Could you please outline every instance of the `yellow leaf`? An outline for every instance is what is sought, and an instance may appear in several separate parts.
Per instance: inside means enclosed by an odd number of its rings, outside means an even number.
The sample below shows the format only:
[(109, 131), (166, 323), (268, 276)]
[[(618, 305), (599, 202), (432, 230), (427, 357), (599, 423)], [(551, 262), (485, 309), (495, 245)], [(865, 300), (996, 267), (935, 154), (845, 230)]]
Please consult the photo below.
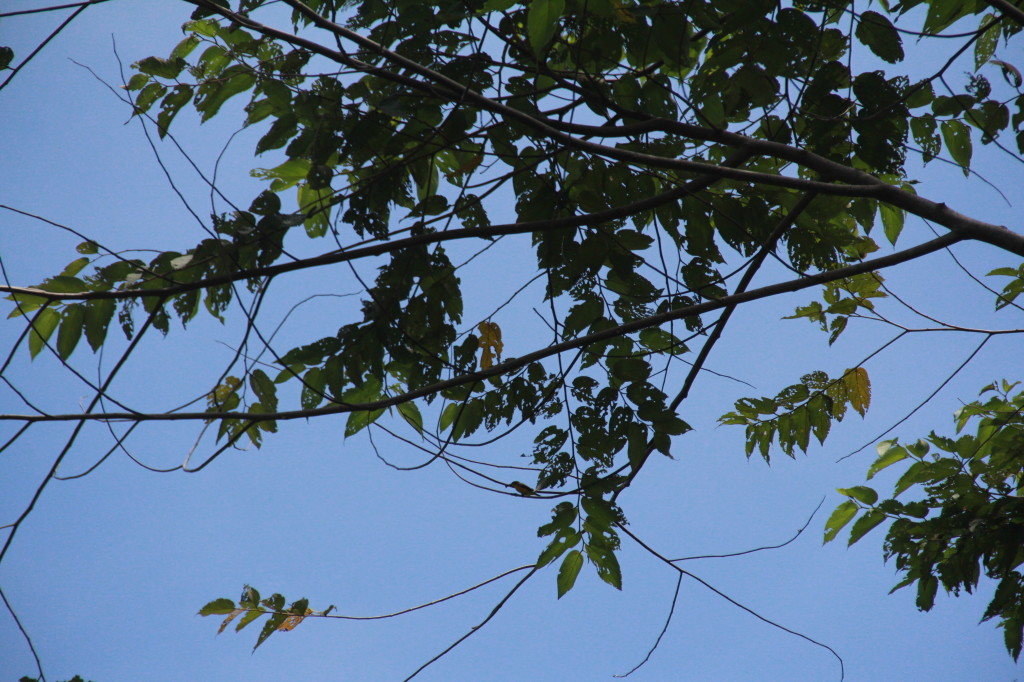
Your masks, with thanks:
[(220, 626), (217, 634), (220, 634), (234, 618), (245, 611), (247, 609), (236, 608), (226, 617)]
[(478, 331), (480, 332), (479, 345), (482, 350), (480, 365), (481, 369), (487, 370), (494, 365), (495, 357), (500, 363), (503, 349), (503, 343), (501, 339), (501, 330), (497, 323), (486, 321), (478, 324)]
[(871, 394), (870, 382), (867, 371), (862, 367), (856, 367), (858, 368), (848, 369), (842, 379), (851, 405), (863, 418), (870, 404)]
[(277, 628), (278, 631), (291, 631), (303, 620), (306, 615), (310, 615), (313, 611), (308, 607), (304, 615), (292, 615), (285, 619)]
[(233, 376), (228, 376), (223, 383), (215, 388), (212, 392), (207, 395), (207, 402), (210, 407), (215, 407), (225, 402), (241, 385), (241, 380)]

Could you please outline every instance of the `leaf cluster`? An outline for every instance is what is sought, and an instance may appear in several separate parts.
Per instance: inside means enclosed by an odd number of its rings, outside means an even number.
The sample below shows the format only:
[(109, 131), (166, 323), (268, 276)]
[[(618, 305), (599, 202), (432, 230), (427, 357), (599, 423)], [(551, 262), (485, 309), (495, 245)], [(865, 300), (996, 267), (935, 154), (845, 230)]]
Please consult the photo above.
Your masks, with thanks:
[[(198, 399), (206, 408), (196, 416), (226, 448), (245, 436), (256, 446), (284, 420), (345, 413), (344, 437), (356, 437), (395, 412), (412, 432), (406, 441), (488, 490), (530, 498), (562, 498), (538, 535), (551, 538), (536, 562), (539, 568), (559, 560), (558, 596), (568, 593), (588, 560), (605, 583), (622, 588), (617, 552), (625, 515), (616, 502), (655, 451), (672, 457), (673, 439), (688, 432), (686, 399), (739, 302), (821, 284), (821, 296), (790, 316), (811, 320), (835, 343), (853, 319), (872, 316), (887, 292), (870, 254), (879, 250), (877, 226), (894, 247), (912, 215), (941, 224), (953, 236), (894, 254), (884, 264), (898, 264), (963, 239), (980, 239), (1024, 255), (1017, 237), (918, 196), (907, 173), (909, 151), (929, 162), (944, 155), (970, 175), (976, 143), (1024, 152), (1024, 94), (1018, 67), (996, 56), (1021, 28), (978, 1), (905, 0), (862, 11), (850, 2), (604, 0), (286, 1), (288, 20), (268, 0), (192, 0), (197, 9), (170, 53), (138, 60), (124, 88), (135, 116), (167, 138), (190, 109), (201, 122), (234, 115), (255, 133), (253, 177), (263, 187), (251, 201), (212, 209), (205, 238), (144, 260), (87, 240), (61, 274), (9, 293), (31, 359), (49, 347), (66, 363), (84, 338), (94, 353), (105, 346), (114, 316), (132, 342), (151, 327), (168, 334), (172, 318), (186, 325), (203, 310), (219, 322), (238, 312), (250, 332), (275, 277), (317, 268), (329, 292), (340, 292), (336, 266), (351, 267), (360, 302), (340, 320), (277, 351), (266, 340), (258, 362), (242, 351)], [(939, 581), (948, 590), (973, 589), (982, 566), (1003, 583), (986, 617), (1002, 618), (1015, 657), (1021, 649), (1016, 491), (1020, 396), (1000, 395), (961, 414), (980, 419), (978, 436), (887, 445), (869, 475), (906, 458), (914, 460), (894, 494), (923, 485), (924, 502), (881, 501), (870, 487), (856, 486), (828, 523), (827, 541), (859, 513), (850, 541), (893, 517), (886, 552), (919, 588), (919, 607), (929, 609)], [(858, 365), (835, 377), (813, 371), (772, 397), (742, 398), (720, 422), (745, 427), (746, 455), (805, 451), (852, 410), (863, 417), (872, 401), (868, 370)], [(525, 339), (497, 302), (473, 320), (467, 314), (490, 290), (463, 282), (464, 266), (491, 248), (517, 240), (536, 275), (511, 297), (535, 292), (551, 336)], [(246, 588), (240, 600), (216, 599), (200, 611), (243, 626), (268, 615), (256, 645), (318, 611)], [(508, 465), (500, 455), (476, 468), (452, 451), (490, 443), (529, 423), (537, 485), (500, 481), (480, 467)], [(973, 47), (973, 71), (957, 82), (948, 63), (926, 77), (910, 76), (908, 24), (924, 39), (971, 24), (957, 55)], [(795, 278), (752, 293), (748, 287), (764, 261), (773, 257)], [(1008, 307), (1024, 288), (1024, 269), (1005, 267), (990, 274), (1011, 277), (995, 306)], [(861, 69), (861, 47), (885, 63)], [(2, 48), (0, 69), (10, 67), (14, 53)]]
[(314, 611), (308, 607), (308, 600), (304, 598), (297, 600), (285, 608), (285, 598), (277, 593), (261, 600), (258, 590), (246, 584), (237, 602), (228, 598), (222, 598), (211, 601), (200, 609), (198, 614), (202, 616), (219, 615), (226, 615), (218, 630), (219, 635), (237, 618), (234, 630), (238, 632), (263, 616), (269, 616), (258, 635), (254, 650), (276, 632), (286, 632), (294, 629), (308, 616), (325, 616), (335, 609), (333, 605), (322, 611)]
[[(826, 524), (825, 542), (832, 541), (849, 522), (855, 519), (848, 541), (851, 545), (884, 521), (891, 521), (885, 540), (885, 555), (904, 576), (892, 591), (917, 583), (917, 608), (931, 610), (939, 586), (951, 594), (974, 591), (982, 574), (997, 582), (996, 592), (981, 620), (998, 619), (1008, 652), (1017, 660), (1021, 652), (1024, 633), (1024, 576), (1019, 568), (1024, 561), (1024, 500), (1021, 495), (1024, 472), (1024, 392), (1012, 393), (1016, 385), (1005, 381), (985, 387), (981, 393), (988, 398), (967, 404), (955, 414), (957, 437), (939, 436), (933, 431), (927, 438), (903, 445), (894, 439), (878, 445), (879, 458), (868, 468), (868, 480), (889, 466), (908, 464), (894, 485), (892, 498), (880, 500), (877, 491), (864, 485), (838, 491), (849, 499), (838, 506)], [(896, 498), (909, 491), (918, 491), (919, 498), (905, 502)], [(975, 427), (975, 433), (962, 433), (968, 425)]]
[(817, 371), (803, 376), (800, 383), (785, 388), (776, 397), (744, 398), (735, 403), (736, 410), (722, 416), (720, 420), (722, 424), (744, 425), (746, 429), (746, 453), (749, 458), (756, 448), (765, 460), (770, 462), (770, 449), (775, 442), (789, 457), (794, 457), (796, 447), (806, 453), (812, 434), (822, 445), (830, 432), (833, 421), (841, 423), (849, 407), (863, 417), (870, 405), (871, 387), (867, 371), (862, 366), (845, 370), (837, 379), (830, 379), (825, 372)]

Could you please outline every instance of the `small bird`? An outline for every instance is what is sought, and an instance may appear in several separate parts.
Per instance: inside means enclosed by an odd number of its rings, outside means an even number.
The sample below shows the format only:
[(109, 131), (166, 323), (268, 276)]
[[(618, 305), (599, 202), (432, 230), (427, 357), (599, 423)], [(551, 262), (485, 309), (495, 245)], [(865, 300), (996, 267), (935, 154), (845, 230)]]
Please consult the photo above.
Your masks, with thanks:
[(506, 486), (512, 488), (521, 495), (526, 496), (533, 496), (537, 493), (535, 489), (519, 481), (513, 481)]

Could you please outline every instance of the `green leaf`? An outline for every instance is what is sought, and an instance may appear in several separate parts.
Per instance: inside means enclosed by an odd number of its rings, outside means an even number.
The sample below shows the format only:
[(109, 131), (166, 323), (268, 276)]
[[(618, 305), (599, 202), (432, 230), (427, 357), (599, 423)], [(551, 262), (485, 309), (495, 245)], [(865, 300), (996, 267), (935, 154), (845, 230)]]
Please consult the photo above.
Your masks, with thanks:
[[(65, 275), (59, 275), (47, 279), (38, 287), (43, 290), (58, 293), (82, 293), (89, 290), (88, 286), (80, 279), (76, 277)], [(68, 266), (71, 270), (77, 264), (74, 263)], [(81, 259), (88, 262), (86, 258)]]
[(443, 409), (439, 419), (438, 427), (440, 431), (446, 431), (454, 421), (463, 407), (462, 403), (450, 403)]
[(163, 84), (156, 82), (151, 82), (144, 86), (135, 99), (135, 114), (147, 112), (157, 100), (166, 94), (167, 89)]
[(841, 494), (859, 501), (868, 506), (874, 505), (878, 498), (878, 493), (871, 488), (866, 486), (856, 486), (851, 488), (840, 488), (836, 490)]
[(969, 127), (961, 121), (955, 120), (947, 120), (940, 123), (940, 130), (946, 146), (955, 162), (960, 165), (965, 176), (969, 176), (972, 153), (972, 145)]
[(145, 74), (167, 79), (173, 79), (177, 77), (185, 66), (184, 59), (166, 59), (150, 56), (135, 63), (134, 67)]
[(990, 23), (995, 23), (980, 35), (975, 43), (974, 50), (974, 57), (975, 71), (979, 70), (991, 59), (995, 52), (998, 43), (1001, 27), (993, 14), (986, 14), (981, 20), (979, 25), (983, 26)]
[(80, 272), (85, 267), (90, 264), (91, 260), (85, 257), (81, 257), (76, 259), (67, 265), (62, 272), (61, 275), (73, 279), (83, 287), (80, 291), (85, 291), (89, 289), (85, 284), (73, 276)]
[(217, 35), (218, 25), (214, 20), (205, 19), (207, 20), (200, 20), (188, 21), (182, 26), (182, 30), (190, 32), (207, 37), (213, 37)]
[(888, 63), (897, 63), (905, 57), (900, 36), (893, 24), (885, 16), (873, 11), (866, 11), (861, 16), (856, 31), (857, 38), (871, 50), (877, 56)]
[(208, 81), (199, 87), (195, 101), (196, 110), (202, 113), (202, 122), (206, 121), (213, 117), (227, 100), (236, 95), (251, 89), (256, 83), (256, 77), (247, 67), (240, 65), (235, 65), (224, 71), (220, 78)]
[(851, 528), (848, 546), (852, 545), (872, 529), (876, 527), (886, 519), (886, 514), (878, 509), (871, 509), (858, 519)]
[(538, 557), (536, 564), (538, 568), (546, 565), (561, 555), (567, 550), (576, 545), (582, 540), (582, 534), (574, 529), (569, 528), (565, 528), (560, 530), (552, 541), (541, 553)]
[(223, 598), (212, 600), (199, 610), (198, 615), (204, 616), (215, 615), (224, 615), (232, 612), (236, 607), (235, 603), (231, 599)]
[(189, 35), (181, 41), (178, 44), (171, 52), (170, 57), (173, 60), (186, 57), (189, 55), (200, 42), (197, 36), (193, 35)]
[(423, 430), (423, 418), (417, 406), (414, 402), (410, 401), (409, 402), (399, 403), (396, 407), (403, 418), (421, 434)]
[(918, 583), (918, 589), (916, 601), (918, 608), (924, 611), (928, 611), (933, 607), (938, 585), (938, 578), (930, 573), (919, 578)]
[(259, 591), (255, 588), (247, 584), (243, 588), (242, 594), (239, 600), (239, 606), (246, 608), (254, 608), (258, 607), (261, 600)]
[(889, 441), (884, 441), (877, 446), (877, 450), (880, 456), (870, 467), (867, 474), (867, 479), (870, 480), (876, 474), (889, 466), (905, 459), (909, 456), (905, 449), (897, 444), (893, 439)]
[(642, 464), (647, 452), (648, 445), (647, 438), (647, 426), (634, 422), (629, 424), (627, 432), (627, 454), (630, 465), (634, 471), (637, 471)]
[(565, 8), (565, 0), (532, 0), (529, 5), (527, 20), (527, 31), (530, 44), (536, 54), (540, 55), (543, 49), (556, 32)]
[(930, 471), (932, 465), (930, 462), (918, 461), (911, 465), (894, 486), (894, 495), (899, 495), (913, 485), (923, 480), (926, 480)]
[(158, 134), (161, 139), (165, 137), (169, 129), (170, 124), (184, 105), (191, 101), (193, 93), (192, 87), (188, 85), (178, 85), (168, 94), (163, 99), (161, 105), (161, 110), (157, 117)]
[(235, 631), (239, 632), (251, 623), (266, 613), (267, 612), (260, 607), (250, 607), (250, 609), (245, 612), (239, 620), (235, 627)]
[(891, 244), (895, 245), (904, 225), (904, 216), (905, 214), (903, 210), (884, 203), (879, 203), (879, 210), (885, 235)]
[(262, 404), (271, 412), (276, 411), (277, 406), (276, 389), (276, 385), (262, 369), (255, 369), (249, 376), (250, 385)]
[(307, 410), (314, 409), (324, 400), (324, 392), (326, 384), (326, 377), (323, 371), (320, 367), (313, 367), (302, 377), (303, 385), (300, 398), (300, 403), (303, 409)]
[(973, 8), (973, 3), (967, 3), (960, 0), (932, 0), (928, 5), (928, 12), (924, 24), (924, 32), (939, 33), (962, 17)]
[(311, 167), (309, 161), (304, 159), (289, 159), (278, 166), (270, 169), (258, 168), (249, 172), (253, 177), (271, 180), (270, 191), (279, 192), (294, 186), (303, 180), (308, 176)]
[(60, 321), (61, 316), (57, 311), (51, 308), (43, 308), (32, 320), (32, 330), (29, 334), (28, 341), (28, 346), (31, 358), (36, 357), (41, 350), (45, 347), (45, 343), (50, 337)]
[(58, 335), (57, 348), (58, 355), (63, 359), (67, 359), (72, 353), (81, 337), (84, 326), (85, 307), (81, 304), (72, 304), (65, 308)]
[(552, 521), (542, 526), (538, 530), (538, 537), (542, 537), (553, 534), (561, 530), (567, 530), (576, 519), (578, 515), (578, 508), (569, 502), (560, 502), (553, 510)]
[(583, 554), (578, 550), (573, 550), (565, 556), (560, 567), (557, 580), (558, 596), (559, 599), (572, 589), (583, 565)]
[(298, 202), (302, 213), (306, 216), (304, 224), (307, 235), (311, 237), (320, 237), (326, 234), (330, 224), (331, 200), (333, 193), (329, 186), (315, 190), (307, 183), (302, 183), (298, 189)]
[(601, 498), (588, 495), (584, 495), (581, 501), (582, 508), (587, 513), (589, 522), (602, 529), (607, 529), (612, 527), (618, 519), (617, 515), (615, 511), (614, 504)]
[(619, 590), (622, 590), (622, 580), (621, 569), (616, 556), (613, 550), (594, 543), (586, 545), (587, 554), (596, 567), (598, 575), (603, 581)]
[(362, 410), (351, 413), (346, 423), (345, 434), (346, 438), (354, 435), (377, 420), (383, 414), (385, 410), (381, 409), (368, 411)]
[(281, 612), (283, 613), (274, 613), (265, 624), (253, 648), (254, 651), (272, 634), (276, 631), (281, 624), (288, 618), (288, 614)]
[(838, 505), (826, 523), (823, 544), (827, 543), (835, 539), (840, 530), (857, 514), (858, 510), (857, 504), (850, 499)]
[(25, 315), (36, 310), (42, 306), (48, 303), (48, 298), (26, 294), (12, 294), (6, 298), (16, 303), (7, 318), (10, 319)]

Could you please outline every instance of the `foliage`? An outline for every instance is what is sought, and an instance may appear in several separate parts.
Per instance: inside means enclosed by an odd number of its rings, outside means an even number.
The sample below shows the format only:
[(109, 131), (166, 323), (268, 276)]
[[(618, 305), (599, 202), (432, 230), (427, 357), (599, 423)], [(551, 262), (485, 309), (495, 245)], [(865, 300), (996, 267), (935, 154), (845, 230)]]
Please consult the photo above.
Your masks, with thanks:
[[(206, 385), (201, 412), (176, 412), (173, 418), (211, 427), (216, 449), (194, 472), (244, 440), (257, 447), (284, 421), (346, 414), (346, 439), (400, 416), (413, 442), (487, 490), (553, 504), (535, 568), (558, 562), (557, 596), (567, 594), (587, 562), (608, 585), (623, 588), (617, 552), (628, 519), (619, 499), (656, 452), (669, 457), (691, 426), (684, 418), (690, 393), (737, 305), (818, 286), (822, 298), (798, 307), (792, 316), (817, 324), (833, 345), (856, 318), (886, 319), (878, 309), (891, 296), (879, 272), (966, 240), (990, 244), (1005, 259), (1024, 256), (1024, 237), (917, 194), (908, 151), (957, 164), (967, 176), (980, 146), (1024, 153), (1024, 95), (1018, 67), (996, 57), (999, 47), (1019, 44), (1017, 14), (959, 0), (884, 2), (866, 12), (847, 2), (603, 0), (459, 0), (455, 2), (189, 0), (196, 8), (171, 52), (138, 60), (123, 89), (135, 116), (168, 139), (191, 108), (201, 122), (236, 114), (260, 134), (253, 151), (263, 162), (250, 173), (265, 187), (246, 204), (223, 202), (209, 218), (206, 238), (141, 260), (87, 238), (64, 270), (32, 287), (7, 286), (13, 319), (25, 320), (24, 344), (31, 359), (49, 350), (63, 362), (108, 348), (118, 327), (132, 348), (150, 329), (177, 335), (202, 313), (223, 322), (240, 315), (251, 329), (268, 290), (291, 272), (364, 261), (377, 271), (372, 283), (360, 281), (361, 307), (335, 331), (284, 350), (264, 344), (265, 362), (240, 356)], [(886, 443), (869, 476), (905, 457), (915, 460), (895, 492), (923, 483), (924, 502), (883, 501), (864, 485), (840, 491), (849, 497), (827, 523), (826, 541), (857, 515), (850, 542), (892, 516), (885, 552), (919, 589), (918, 606), (930, 609), (939, 579), (952, 592), (977, 585), (979, 559), (1001, 586), (985, 617), (1002, 619), (1012, 655), (1020, 654), (1024, 599), (1017, 567), (1014, 462), (1021, 396), (964, 407), (958, 426), (981, 416), (977, 439), (929, 437), (930, 446)], [(813, 370), (774, 397), (740, 398), (720, 422), (746, 428), (746, 454), (806, 451), (851, 412), (864, 416), (873, 398), (867, 370), (860, 361), (839, 374)], [(490, 247), (532, 254), (540, 290), (530, 290), (552, 334), (513, 351), (508, 336), (515, 323), (494, 303), (485, 317), (467, 318), (482, 293), (459, 274), (465, 262)], [(506, 481), (454, 458), (457, 448), (500, 437), (521, 426), (534, 429), (530, 482)], [(242, 628), (263, 615), (269, 616), (255, 644), (320, 612), (245, 588), (241, 600), (217, 599), (200, 610)], [(917, 43), (941, 42), (953, 28), (964, 31), (957, 48), (973, 57), (971, 71), (957, 84), (949, 61), (924, 74), (909, 66)], [(1007, 265), (989, 274), (1012, 277), (995, 306), (1009, 308), (1022, 289), (1022, 270)], [(156, 419), (136, 411), (94, 411), (103, 388), (85, 413), (67, 420)], [(906, 246), (911, 217), (944, 228), (940, 236)], [(791, 278), (753, 289), (752, 280), (770, 258)], [(515, 208), (509, 223), (493, 220), (503, 201)], [(16, 56), (0, 50), (0, 69)]]
[(254, 587), (246, 585), (237, 603), (228, 598), (222, 598), (211, 601), (198, 611), (201, 616), (226, 615), (218, 631), (218, 635), (240, 615), (234, 629), (238, 632), (254, 621), (265, 615), (269, 615), (257, 639), (254, 650), (260, 646), (274, 632), (285, 632), (293, 630), (308, 616), (326, 616), (334, 609), (333, 605), (322, 611), (315, 611), (308, 607), (308, 600), (304, 598), (294, 602), (285, 610), (285, 597), (276, 593), (262, 600), (259, 593)]
[[(892, 591), (917, 583), (917, 606), (926, 612), (932, 608), (939, 584), (948, 592), (959, 594), (961, 588), (970, 594), (977, 586), (981, 573), (998, 582), (996, 593), (984, 613), (983, 620), (997, 618), (1004, 631), (1006, 647), (1016, 661), (1021, 652), (1024, 629), (1024, 577), (1018, 568), (1024, 561), (1024, 500), (1021, 496), (1021, 482), (1024, 478), (1024, 392), (1009, 395), (1016, 385), (1004, 382), (987, 386), (981, 391), (989, 399), (964, 405), (955, 415), (957, 435), (969, 424), (976, 424), (976, 433), (953, 438), (930, 433), (927, 438), (903, 445), (896, 440), (883, 441), (878, 447), (879, 458), (868, 468), (868, 480), (889, 466), (910, 462), (895, 484), (892, 498), (879, 501), (878, 492), (864, 485), (838, 491), (849, 499), (838, 506), (826, 525), (825, 542), (831, 541), (854, 518), (848, 544), (852, 545), (881, 523), (892, 519), (885, 541), (885, 558), (895, 558), (896, 568), (905, 576)], [(896, 498), (907, 491), (921, 491), (924, 498), (902, 503)]]

